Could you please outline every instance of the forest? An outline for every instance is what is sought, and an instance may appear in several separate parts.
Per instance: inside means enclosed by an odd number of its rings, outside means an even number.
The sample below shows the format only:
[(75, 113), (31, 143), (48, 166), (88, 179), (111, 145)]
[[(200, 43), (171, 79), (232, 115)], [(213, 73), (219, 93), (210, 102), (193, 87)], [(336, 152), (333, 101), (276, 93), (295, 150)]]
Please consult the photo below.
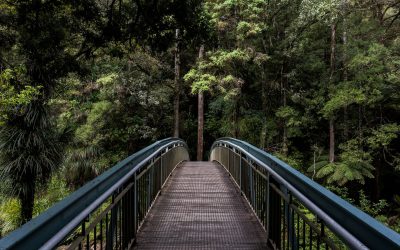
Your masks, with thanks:
[(235, 137), (246, 141), (276, 156), (396, 231), (400, 231), (400, 2), (396, 0), (0, 0), (0, 237), (22, 225), (126, 157), (157, 140), (171, 136), (183, 138), (190, 147), (191, 159), (208, 160), (210, 145), (219, 137)]

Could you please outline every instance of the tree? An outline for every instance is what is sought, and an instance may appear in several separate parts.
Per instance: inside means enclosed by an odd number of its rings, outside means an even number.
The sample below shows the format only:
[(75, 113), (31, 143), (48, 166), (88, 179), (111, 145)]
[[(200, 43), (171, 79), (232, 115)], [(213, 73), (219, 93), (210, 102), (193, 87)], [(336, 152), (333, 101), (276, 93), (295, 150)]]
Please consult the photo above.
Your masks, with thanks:
[[(203, 135), (204, 131), (204, 96), (203, 91), (200, 90), (198, 94), (198, 130), (197, 151), (197, 158), (198, 162), (203, 160), (203, 155), (204, 139)], [(201, 45), (199, 51), (199, 61), (203, 60), (204, 54), (204, 45)]]
[[(6, 51), (1, 51), (2, 62), (10, 62), (4, 58), (9, 56), (13, 59), (14, 53), (19, 55), (20, 60), (12, 63), (24, 65), (23, 81), (17, 77), (6, 78), (5, 82), (17, 91), (17, 95), (22, 95), (29, 86), (40, 91), (34, 98), (28, 101), (21, 107), (18, 103), (14, 103), (14, 109), (19, 110), (8, 116), (0, 129), (1, 153), (1, 178), (11, 180), (12, 193), (19, 198), (21, 205), (21, 224), (31, 219), (36, 189), (40, 185), (44, 185), (50, 177), (52, 172), (59, 167), (62, 159), (64, 133), (58, 131), (49, 117), (49, 111), (47, 103), (52, 94), (58, 78), (73, 70), (77, 70), (77, 58), (84, 52), (71, 53), (71, 40), (81, 40), (81, 30), (77, 31), (74, 23), (84, 22), (93, 17), (93, 8), (86, 2), (77, 2), (72, 9), (69, 3), (61, 1), (45, 2), (35, 0), (33, 1), (18, 1), (11, 3), (6, 2), (2, 4), (7, 6), (7, 11), (1, 23), (17, 35), (18, 39), (11, 41), (16, 49), (11, 55)], [(81, 8), (89, 10), (84, 16), (77, 11)], [(6, 69), (3, 74), (13, 69), (8, 64)]]

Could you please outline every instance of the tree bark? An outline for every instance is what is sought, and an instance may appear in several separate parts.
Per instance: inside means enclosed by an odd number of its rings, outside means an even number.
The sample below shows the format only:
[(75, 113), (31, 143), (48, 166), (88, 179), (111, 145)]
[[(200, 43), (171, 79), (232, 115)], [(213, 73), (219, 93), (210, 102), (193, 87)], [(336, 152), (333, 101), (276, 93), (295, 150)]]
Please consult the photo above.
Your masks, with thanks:
[(383, 159), (379, 159), (375, 165), (374, 163), (375, 169), (375, 177), (374, 175), (375, 182), (374, 202), (378, 202), (381, 197), (380, 186), (381, 188), (381, 166)]
[[(343, 39), (342, 37), (343, 43), (343, 81), (347, 84), (348, 79), (347, 58), (347, 0), (342, 0), (343, 18)], [(343, 121), (344, 119), (343, 126), (343, 133), (345, 140), (348, 140), (349, 136), (348, 125), (348, 110), (346, 105), (343, 109)]]
[[(335, 56), (336, 50), (336, 24), (334, 21), (331, 26), (331, 44), (330, 65), (330, 77), (328, 90), (329, 92), (329, 89), (333, 83), (333, 79), (335, 68), (335, 62), (336, 54)], [(329, 120), (329, 163), (333, 163), (335, 159), (335, 140), (334, 119), (334, 115), (332, 114)]]
[[(200, 90), (198, 94), (198, 130), (197, 149), (197, 161), (202, 161), (203, 159), (203, 148), (204, 144), (203, 140), (204, 122), (204, 95), (202, 90)], [(199, 60), (200, 62), (203, 58), (204, 54), (204, 45), (201, 45), (199, 52)]]
[(234, 106), (233, 121), (234, 126), (233, 129), (233, 136), (234, 138), (238, 138), (239, 136), (239, 127), (238, 120), (239, 110), (239, 106), (238, 102), (239, 102), (238, 98), (236, 98)]
[(261, 85), (262, 87), (262, 91), (261, 95), (262, 101), (262, 107), (263, 115), (262, 128), (260, 136), (260, 140), (259, 147), (263, 149), (267, 148), (266, 147), (266, 143), (267, 125), (267, 104), (268, 106), (267, 99), (267, 86), (264, 67), (263, 66), (262, 79)]
[(333, 118), (330, 118), (329, 125), (329, 162), (332, 163), (335, 161), (335, 135), (334, 126), (334, 122)]
[[(285, 69), (284, 65), (282, 65), (281, 70), (281, 83), (282, 99), (283, 107), (286, 107), (287, 105), (287, 96), (286, 91), (287, 83), (287, 79), (284, 79), (284, 67)], [(283, 139), (282, 146), (282, 151), (283, 155), (287, 156), (288, 152), (288, 148), (287, 129), (287, 122), (285, 118), (283, 126), (283, 136), (282, 141)]]
[[(31, 220), (33, 215), (34, 200), (35, 192), (35, 182), (36, 181), (32, 180), (25, 184), (27, 189), (26, 190), (22, 190), (19, 195), (19, 198), (21, 206), (20, 216), (21, 220), (20, 222), (21, 224), (22, 225)], [(27, 178), (32, 178), (31, 176), (27, 176)]]
[(180, 91), (181, 93), (180, 86), (180, 34), (180, 29), (176, 29), (176, 33), (175, 40), (176, 38), (175, 47), (175, 76), (174, 83), (175, 87), (174, 96), (174, 131), (173, 136), (175, 137), (179, 137), (180, 131)]

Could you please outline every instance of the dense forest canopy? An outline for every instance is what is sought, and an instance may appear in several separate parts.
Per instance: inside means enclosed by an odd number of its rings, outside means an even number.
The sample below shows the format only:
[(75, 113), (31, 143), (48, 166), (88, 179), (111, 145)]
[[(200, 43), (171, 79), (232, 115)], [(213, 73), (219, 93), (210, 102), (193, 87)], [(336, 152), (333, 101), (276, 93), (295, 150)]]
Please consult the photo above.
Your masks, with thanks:
[[(0, 237), (38, 214), (127, 156), (156, 140), (174, 135), (183, 138), (190, 146), (192, 158), (207, 159), (210, 146), (216, 138), (227, 136), (243, 139), (273, 154), (396, 230), (400, 231), (400, 53), (400, 2), (394, 0), (155, 0), (0, 0)], [(198, 130), (205, 136), (198, 138)]]

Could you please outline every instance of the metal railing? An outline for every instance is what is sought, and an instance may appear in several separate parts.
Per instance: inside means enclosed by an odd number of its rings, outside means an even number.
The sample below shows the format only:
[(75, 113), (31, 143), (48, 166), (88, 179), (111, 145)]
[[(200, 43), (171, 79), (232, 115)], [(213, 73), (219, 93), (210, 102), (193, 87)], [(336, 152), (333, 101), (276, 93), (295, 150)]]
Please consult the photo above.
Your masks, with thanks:
[(400, 235), (379, 222), (299, 172), (273, 156), (245, 142), (230, 138), (222, 138), (213, 143), (209, 160), (219, 162), (230, 174), (251, 206), (265, 230), (268, 237), (269, 245), (275, 249), (400, 249)]
[(189, 160), (188, 150), (185, 142), (175, 138), (169, 138), (157, 142), (145, 148), (122, 161), (112, 168), (85, 185), (34, 219), (24, 225), (4, 238), (0, 240), (0, 249), (52, 249), (56, 248), (65, 249), (130, 249), (135, 242), (136, 234), (153, 203), (170, 174), (180, 162)]

